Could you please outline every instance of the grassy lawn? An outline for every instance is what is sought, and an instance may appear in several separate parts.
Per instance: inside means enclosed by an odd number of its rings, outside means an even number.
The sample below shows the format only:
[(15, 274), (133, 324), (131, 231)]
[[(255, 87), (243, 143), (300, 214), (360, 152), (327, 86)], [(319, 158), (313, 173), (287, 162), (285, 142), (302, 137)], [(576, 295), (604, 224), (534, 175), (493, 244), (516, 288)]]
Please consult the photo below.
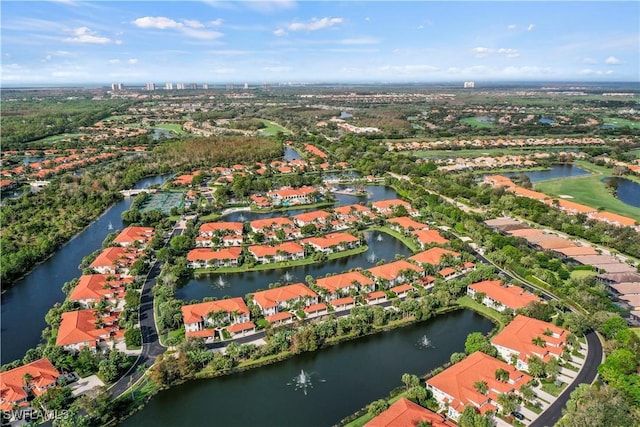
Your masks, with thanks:
[(466, 295), (461, 297), (457, 300), (457, 304), (463, 307), (469, 308), (475, 311), (480, 313), (486, 317), (492, 320), (499, 325), (501, 331), (505, 325), (502, 320), (499, 312), (495, 310), (477, 302), (469, 296)]
[(635, 327), (637, 328), (630, 328), (640, 339), (640, 327)]
[[(602, 175), (588, 175), (576, 177), (555, 179), (538, 182), (533, 185), (536, 190), (551, 196), (568, 195), (574, 197), (569, 200), (599, 209), (629, 217), (634, 219), (640, 221), (640, 209), (626, 204), (619, 200), (609, 191), (601, 180), (605, 176), (611, 176), (611, 170), (604, 168), (595, 168), (589, 164), (584, 168), (602, 173)], [(583, 167), (582, 162), (575, 162), (576, 166)]]
[(332, 201), (327, 201), (325, 202), (321, 202), (313, 204), (296, 205), (285, 207), (274, 208), (264, 209), (259, 209), (252, 207), (251, 212), (262, 213), (266, 213), (286, 211), (292, 210), (307, 209), (316, 209), (333, 206), (334, 202)]
[(75, 138), (86, 135), (85, 133), (63, 133), (65, 134), (54, 135), (35, 141), (31, 142), (34, 143), (54, 143), (64, 139)]
[(470, 118), (465, 118), (460, 120), (460, 122), (470, 126), (472, 127), (481, 128), (492, 128), (494, 127), (494, 123), (489, 121), (480, 121), (475, 117), (468, 117)]
[(181, 124), (176, 124), (166, 123), (164, 124), (158, 124), (153, 127), (155, 128), (170, 131), (178, 135), (182, 135), (187, 134), (182, 128)]
[[(259, 271), (300, 266), (311, 264), (319, 262), (308, 256), (308, 258), (298, 260), (264, 264), (260, 264), (250, 267), (248, 265), (244, 265), (236, 267), (210, 268), (198, 268), (193, 271), (197, 274), (208, 273), (232, 273), (254, 271)], [(346, 257), (365, 252), (369, 249), (367, 245), (363, 245), (359, 247), (345, 251), (329, 254), (327, 258), (330, 260)]]
[(557, 397), (567, 385), (566, 383), (563, 383), (559, 386), (555, 386), (557, 385), (553, 382), (541, 382), (541, 389), (546, 392), (552, 395)]
[[(345, 427), (361, 427), (370, 421), (373, 417), (367, 412), (362, 416), (351, 422), (346, 424)], [(394, 403), (402, 397), (406, 397), (406, 393), (403, 392), (396, 396), (392, 398), (387, 400), (390, 405)]]
[(629, 119), (615, 118), (610, 117), (608, 118), (603, 118), (602, 120), (604, 125), (613, 125), (617, 127), (622, 127), (627, 126), (632, 129), (640, 129), (640, 122), (628, 120)]
[(385, 226), (373, 226), (366, 229), (365, 231), (378, 231), (389, 235), (399, 240), (413, 252), (416, 252), (420, 250), (420, 247), (409, 237), (405, 236), (402, 234)]
[(573, 279), (581, 279), (586, 277), (595, 276), (598, 274), (597, 272), (584, 270), (575, 270), (571, 272), (570, 278)]
[[(530, 148), (490, 148), (472, 149), (450, 150), (428, 150), (406, 151), (401, 153), (406, 154), (410, 154), (419, 157), (474, 157), (486, 155), (492, 156), (505, 155), (526, 154), (530, 154), (534, 152), (545, 152), (545, 147), (532, 147)], [(561, 147), (553, 147), (556, 148), (563, 148)]]
[(536, 414), (540, 414), (542, 411), (543, 410), (539, 407), (531, 404), (527, 402), (525, 405), (526, 408), (536, 413)]
[(210, 213), (212, 214), (205, 215), (199, 218), (200, 221), (203, 222), (210, 222), (218, 220), (221, 216), (220, 214), (216, 213)]
[(261, 120), (267, 126), (260, 130), (259, 134), (266, 136), (275, 136), (279, 132), (286, 134), (291, 134), (291, 131), (285, 128), (277, 123), (267, 120)]

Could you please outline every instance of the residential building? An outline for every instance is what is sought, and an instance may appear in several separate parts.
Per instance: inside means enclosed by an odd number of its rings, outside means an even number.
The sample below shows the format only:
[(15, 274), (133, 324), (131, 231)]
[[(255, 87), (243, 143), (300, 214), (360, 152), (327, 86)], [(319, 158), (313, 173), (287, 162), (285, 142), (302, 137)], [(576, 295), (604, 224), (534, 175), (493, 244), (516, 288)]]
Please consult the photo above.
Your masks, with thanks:
[(426, 247), (433, 244), (445, 244), (449, 242), (449, 240), (445, 238), (440, 234), (438, 230), (424, 229), (419, 229), (411, 232), (412, 235), (415, 236), (420, 245), (420, 247), (424, 249)]
[(126, 285), (133, 282), (133, 278), (129, 277), (123, 277), (106, 274), (94, 274), (90, 275), (82, 275), (77, 284), (70, 293), (68, 297), (68, 301), (76, 301), (86, 307), (95, 304), (104, 298), (114, 305), (116, 305), (126, 296)]
[[(50, 388), (56, 385), (60, 374), (47, 358), (42, 358), (32, 362), (0, 373), (0, 408), (2, 411), (9, 412), (17, 407), (25, 407), (29, 405), (28, 401), (29, 393), (37, 397), (44, 393)], [(26, 375), (30, 377), (28, 383), (25, 379)]]
[[(447, 417), (457, 420), (467, 405), (475, 407), (480, 413), (484, 414), (488, 411), (496, 411), (501, 407), (498, 403), (498, 395), (508, 393), (518, 393), (521, 387), (530, 382), (533, 378), (526, 374), (518, 371), (513, 366), (478, 351), (474, 353), (435, 376), (426, 381), (426, 385), (442, 409), (447, 409)], [(507, 372), (507, 381), (496, 380), (496, 372), (499, 368)], [(487, 391), (483, 392), (474, 385), (483, 383)]]
[(154, 228), (150, 227), (135, 227), (126, 227), (114, 238), (113, 242), (121, 246), (126, 247), (136, 243), (146, 246), (150, 242), (153, 237), (154, 233)]
[(327, 291), (329, 300), (333, 300), (348, 295), (352, 292), (371, 292), (375, 288), (373, 280), (358, 271), (354, 271), (316, 279), (316, 286)]
[(189, 251), (187, 255), (187, 260), (188, 264), (191, 268), (222, 267), (226, 267), (237, 266), (242, 249), (241, 247), (229, 247), (215, 250), (207, 248), (197, 248)]
[(407, 216), (403, 216), (401, 217), (394, 217), (386, 219), (390, 228), (400, 232), (419, 230), (424, 230), (430, 227), (426, 224), (420, 223)]
[(371, 209), (363, 205), (357, 204), (353, 204), (351, 205), (339, 206), (334, 209), (334, 212), (339, 220), (344, 220), (351, 217), (361, 218), (365, 216), (370, 217), (373, 215)]
[(438, 247), (434, 247), (425, 251), (415, 254), (408, 259), (415, 262), (419, 265), (430, 265), (438, 267), (442, 264), (446, 256), (449, 256), (450, 258), (457, 259), (460, 257), (460, 254), (456, 252)]
[(294, 222), (300, 227), (311, 224), (322, 226), (326, 225), (332, 215), (328, 212), (321, 210), (316, 210), (318, 211), (307, 212), (296, 215), (293, 218)]
[(271, 200), (274, 205), (290, 206), (304, 204), (314, 203), (315, 201), (313, 194), (317, 192), (315, 188), (307, 186), (305, 186), (298, 188), (282, 188), (278, 190), (271, 191), (267, 193), (267, 197)]
[(443, 416), (421, 406), (403, 397), (394, 403), (386, 410), (368, 422), (364, 427), (415, 427), (421, 422), (428, 423), (433, 427), (455, 427), (455, 424), (447, 420)]
[(271, 316), (283, 310), (292, 310), (296, 305), (301, 305), (301, 309), (318, 303), (318, 295), (302, 283), (297, 283), (289, 285), (257, 292), (253, 294), (253, 300), (261, 310), (264, 316)]
[(564, 350), (569, 332), (550, 323), (520, 315), (517, 315), (504, 329), (491, 339), (492, 344), (504, 360), (514, 363), (518, 370), (528, 370), (528, 361), (535, 356), (546, 362), (553, 358), (559, 358)]
[(56, 345), (61, 346), (70, 351), (78, 351), (86, 347), (96, 351), (100, 342), (105, 342), (108, 340), (122, 338), (124, 331), (121, 331), (117, 323), (118, 313), (111, 313), (107, 316), (102, 316), (98, 317), (93, 309), (86, 309), (82, 310), (67, 312), (63, 313), (56, 340)]
[(399, 199), (391, 199), (389, 200), (383, 200), (372, 202), (372, 210), (386, 216), (394, 214), (397, 208), (404, 207), (406, 211), (409, 215), (414, 216), (418, 214), (418, 212), (412, 209), (411, 205), (407, 202)]
[(487, 280), (469, 285), (467, 291), (468, 295), (474, 298), (478, 293), (483, 294), (482, 304), (499, 311), (503, 311), (507, 309), (516, 310), (524, 307), (534, 302), (541, 302), (540, 298), (518, 286), (514, 285), (503, 284), (502, 280), (497, 280), (489, 281)]
[(424, 270), (420, 267), (405, 260), (399, 260), (393, 262), (370, 268), (367, 270), (372, 276), (379, 287), (386, 288), (399, 284), (407, 280), (407, 271), (412, 271), (416, 272), (422, 278)]
[(90, 268), (101, 274), (117, 274), (128, 275), (130, 267), (139, 259), (143, 252), (132, 248), (116, 247), (109, 247), (104, 249), (90, 265)]
[(300, 243), (310, 245), (314, 250), (329, 254), (354, 248), (360, 246), (360, 240), (356, 237), (347, 233), (338, 232), (328, 234), (323, 237), (314, 237), (303, 239)]
[(248, 251), (255, 259), (259, 263), (265, 264), (266, 263), (278, 262), (301, 259), (304, 258), (304, 249), (300, 244), (293, 242), (285, 242), (276, 246), (264, 245), (254, 245), (248, 247)]
[(289, 218), (281, 217), (277, 217), (275, 218), (269, 218), (251, 221), (250, 226), (252, 232), (257, 233), (261, 232), (262, 233), (279, 229), (287, 230), (291, 230), (295, 229), (295, 225)]
[(216, 327), (246, 323), (250, 321), (250, 313), (249, 309), (241, 297), (204, 302), (195, 304), (185, 305), (181, 307), (183, 319), (187, 336), (192, 332), (200, 331), (209, 326)]

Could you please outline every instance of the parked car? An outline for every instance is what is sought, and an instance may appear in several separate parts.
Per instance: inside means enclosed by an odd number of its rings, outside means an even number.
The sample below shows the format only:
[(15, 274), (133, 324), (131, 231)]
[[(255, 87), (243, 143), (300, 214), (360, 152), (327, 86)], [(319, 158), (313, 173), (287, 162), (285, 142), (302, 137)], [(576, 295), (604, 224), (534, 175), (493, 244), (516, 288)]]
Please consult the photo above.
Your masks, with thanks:
[(515, 417), (516, 419), (520, 420), (524, 420), (525, 418), (523, 414), (519, 412), (515, 411), (514, 411), (510, 413), (512, 414), (511, 415)]

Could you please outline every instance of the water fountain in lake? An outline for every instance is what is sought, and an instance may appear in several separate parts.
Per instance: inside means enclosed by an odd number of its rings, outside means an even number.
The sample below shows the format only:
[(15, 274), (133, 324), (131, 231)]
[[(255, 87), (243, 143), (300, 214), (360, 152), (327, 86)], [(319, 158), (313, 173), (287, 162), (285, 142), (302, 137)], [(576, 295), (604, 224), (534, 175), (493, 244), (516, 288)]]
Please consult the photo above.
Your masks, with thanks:
[(425, 335), (423, 335), (418, 341), (417, 346), (422, 349), (433, 348), (435, 348), (432, 343), (430, 339)]
[[(314, 373), (305, 372), (302, 368), (299, 374), (292, 378), (291, 382), (287, 383), (288, 386), (293, 385), (296, 391), (301, 389), (307, 396), (307, 390), (313, 388), (313, 384), (311, 378)], [(326, 380), (320, 378), (319, 382), (325, 382)]]
[(373, 250), (367, 257), (367, 259), (371, 264), (375, 263), (377, 259), (377, 256)]
[(108, 226), (108, 230), (113, 230), (113, 226), (111, 222), (109, 222)]
[(217, 280), (214, 281), (214, 286), (217, 288), (224, 288), (228, 286), (229, 284), (228, 282), (224, 280), (222, 276), (219, 276)]
[(295, 277), (293, 274), (288, 271), (282, 276), (282, 279), (285, 283), (292, 282)]
[(379, 242), (384, 240), (381, 234), (378, 234), (376, 238), (376, 242), (377, 241)]
[(246, 217), (242, 214), (240, 214), (238, 218), (238, 219), (240, 222), (244, 222), (246, 219)]

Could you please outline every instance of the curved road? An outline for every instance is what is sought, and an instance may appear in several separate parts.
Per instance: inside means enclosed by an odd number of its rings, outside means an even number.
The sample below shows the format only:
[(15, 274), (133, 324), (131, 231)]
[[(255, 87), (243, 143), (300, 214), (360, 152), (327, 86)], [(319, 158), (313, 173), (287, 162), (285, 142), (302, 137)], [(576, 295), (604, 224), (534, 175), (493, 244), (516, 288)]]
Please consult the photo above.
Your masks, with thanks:
[(597, 369), (602, 360), (602, 347), (599, 339), (595, 332), (591, 331), (586, 336), (588, 347), (588, 352), (583, 366), (579, 373), (574, 380), (542, 414), (530, 424), (530, 427), (538, 427), (553, 426), (562, 416), (562, 411), (570, 397), (570, 393), (583, 383), (589, 384), (593, 382), (598, 374)]

